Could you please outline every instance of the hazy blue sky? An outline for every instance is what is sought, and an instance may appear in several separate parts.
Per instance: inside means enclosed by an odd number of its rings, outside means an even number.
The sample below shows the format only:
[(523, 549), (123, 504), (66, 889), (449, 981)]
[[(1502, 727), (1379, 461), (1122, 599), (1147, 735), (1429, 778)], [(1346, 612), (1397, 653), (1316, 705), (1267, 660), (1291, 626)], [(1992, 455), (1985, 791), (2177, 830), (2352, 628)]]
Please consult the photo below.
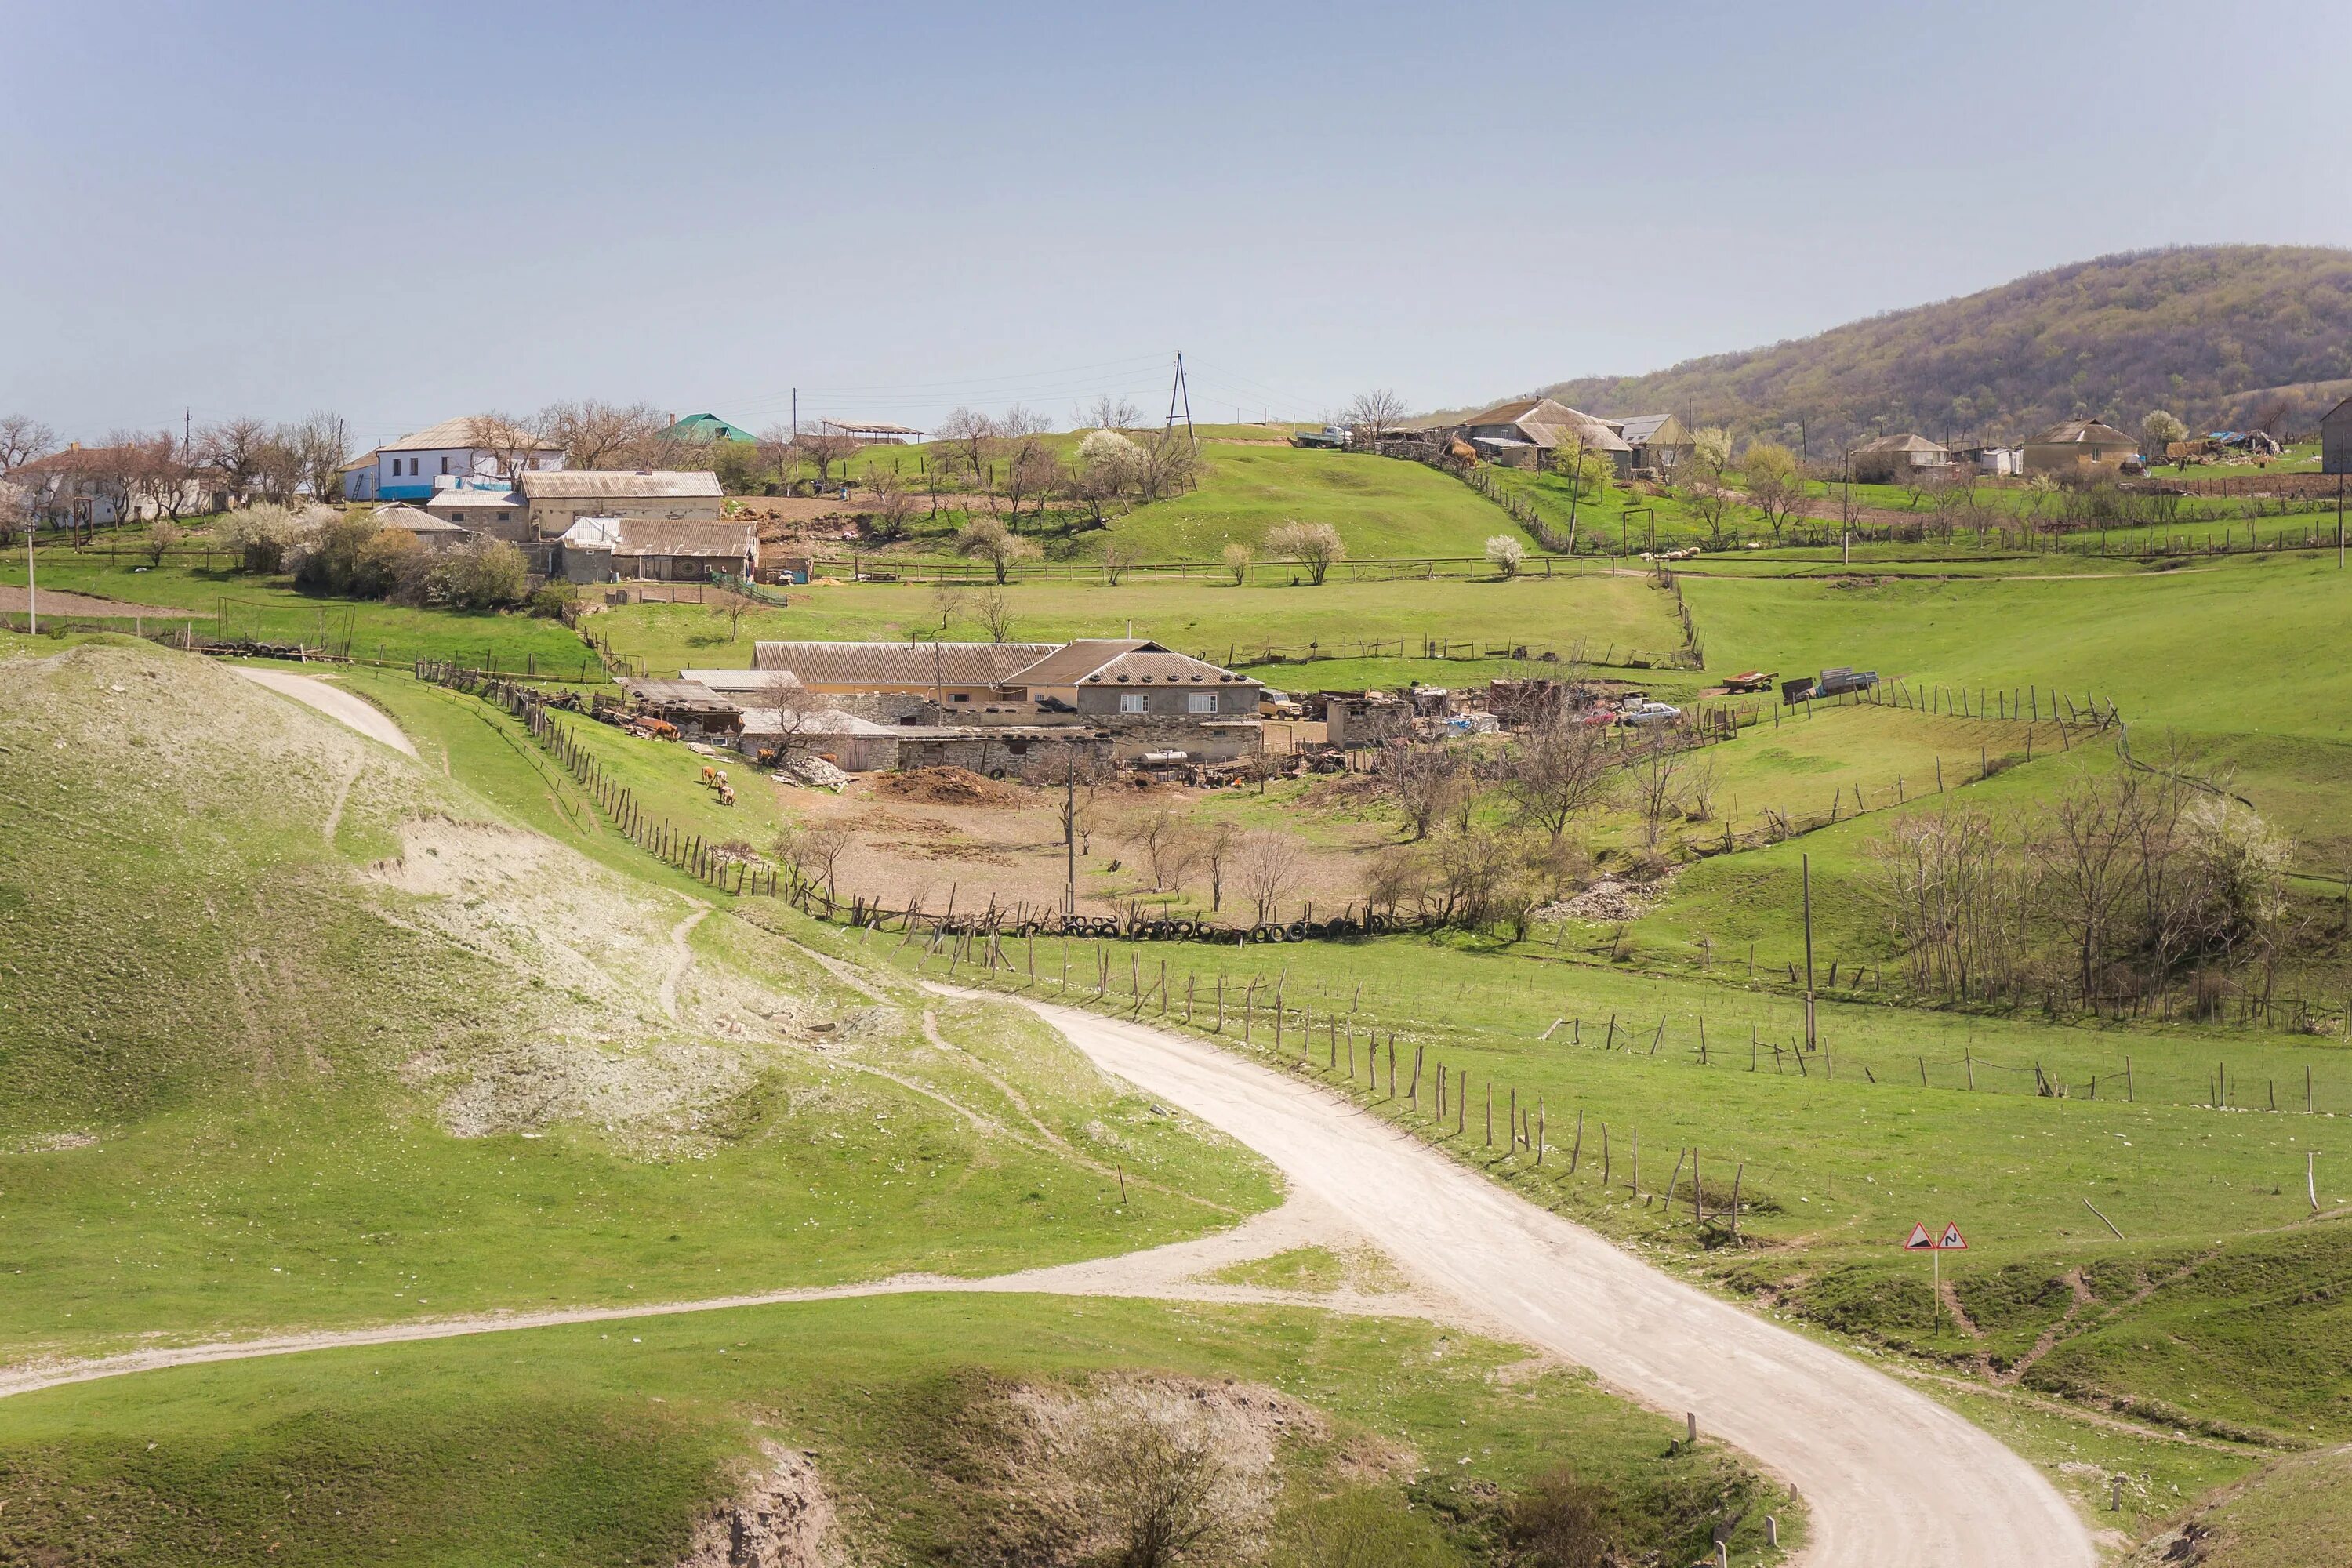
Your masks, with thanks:
[(716, 412), (754, 427), (801, 411), (923, 424), (954, 404), (1026, 404), (1061, 418), (1097, 391), (1164, 405), (1168, 354), (1187, 350), (1199, 416), (1312, 415), (1376, 384), (1429, 407), (1781, 338), (2116, 249), (2216, 239), (2352, 243), (2343, 14), (2327, 4), (1602, 5), (643, 4), (0, 4), (0, 132), (11, 220), (0, 240), (0, 400), (80, 437), (237, 413), (343, 412), (366, 442), (454, 415), (584, 395)]

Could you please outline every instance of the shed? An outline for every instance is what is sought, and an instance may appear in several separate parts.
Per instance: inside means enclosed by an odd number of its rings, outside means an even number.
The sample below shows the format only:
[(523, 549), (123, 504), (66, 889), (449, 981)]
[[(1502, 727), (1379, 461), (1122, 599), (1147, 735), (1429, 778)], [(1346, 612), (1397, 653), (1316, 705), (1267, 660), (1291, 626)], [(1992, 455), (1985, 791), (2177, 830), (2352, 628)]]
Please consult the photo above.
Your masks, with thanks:
[(446, 549), (461, 544), (475, 535), (467, 528), (425, 510), (401, 503), (391, 503), (378, 507), (372, 515), (379, 528), (407, 532), (426, 549)]
[(2339, 475), (2352, 473), (2352, 397), (2347, 397), (2321, 417), (2319, 424), (2322, 451), (2321, 472)]
[(690, 727), (709, 731), (732, 731), (740, 726), (742, 713), (740, 706), (694, 680), (624, 678), (616, 682), (636, 703), (641, 710), (650, 712), (685, 730)]
[(1853, 479), (1866, 483), (1897, 483), (1916, 471), (1948, 468), (1952, 457), (1946, 447), (1917, 433), (1880, 436), (1853, 448), (1848, 456)]

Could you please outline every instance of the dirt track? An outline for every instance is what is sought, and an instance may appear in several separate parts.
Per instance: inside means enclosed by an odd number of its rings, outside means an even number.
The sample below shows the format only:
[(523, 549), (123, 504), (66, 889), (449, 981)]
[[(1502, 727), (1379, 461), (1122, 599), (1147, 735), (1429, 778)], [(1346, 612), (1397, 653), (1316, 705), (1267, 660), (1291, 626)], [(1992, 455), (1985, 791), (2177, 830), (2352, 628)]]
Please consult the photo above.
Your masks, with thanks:
[(361, 699), (325, 681), (280, 670), (242, 666), (231, 666), (237, 675), (328, 715), (357, 731), (413, 757), (418, 755), (411, 741), (385, 713)]
[(1606, 1382), (1654, 1406), (1696, 1413), (1702, 1427), (1731, 1442), (1793, 1484), (1811, 1506), (1814, 1533), (1807, 1568), (2089, 1568), (2100, 1561), (2087, 1531), (2061, 1494), (2025, 1461), (1957, 1415), (1853, 1359), (1685, 1285), (1580, 1227), (1538, 1208), (1326, 1091), (1196, 1040), (1050, 1005), (1032, 1004), (1100, 1066), (1213, 1124), (1274, 1161), (1297, 1192), (1329, 1205), (1353, 1227), (1374, 1237), (1417, 1285), (1463, 1301), (1486, 1327), (1594, 1369)]

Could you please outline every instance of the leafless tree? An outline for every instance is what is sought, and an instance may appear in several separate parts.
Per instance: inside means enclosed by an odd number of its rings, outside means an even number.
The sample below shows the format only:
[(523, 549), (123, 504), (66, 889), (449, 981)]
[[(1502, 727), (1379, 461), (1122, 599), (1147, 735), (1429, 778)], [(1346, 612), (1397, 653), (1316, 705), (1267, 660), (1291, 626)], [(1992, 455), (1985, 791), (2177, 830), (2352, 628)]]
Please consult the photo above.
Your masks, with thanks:
[(1387, 747), (1381, 758), (1378, 776), (1383, 792), (1402, 812), (1415, 841), (1424, 839), (1468, 787), (1459, 758), (1441, 746), (1405, 742)]
[(930, 432), (935, 445), (951, 456), (956, 464), (968, 471), (975, 484), (982, 481), (995, 455), (1000, 437), (998, 426), (991, 416), (960, 405)]
[(887, 543), (904, 538), (911, 528), (917, 509), (917, 502), (899, 474), (878, 474), (874, 481), (875, 505), (870, 519), (871, 531), (876, 539)]
[(1003, 437), (1013, 440), (1051, 433), (1053, 423), (1049, 416), (1016, 405), (993, 422), (996, 431)]
[[(1227, 870), (1241, 837), (1241, 829), (1232, 823), (1217, 822), (1207, 825), (1201, 830), (1199, 841), (1199, 864), (1209, 879), (1213, 912), (1220, 911)], [(2352, 871), (2347, 871), (2347, 889), (2352, 889)], [(2347, 893), (2347, 908), (2352, 908), (2352, 893)]]
[(1675, 803), (1677, 782), (1689, 754), (1680, 737), (1667, 731), (1653, 731), (1640, 742), (1625, 771), (1625, 785), (1632, 805), (1643, 821), (1645, 847), (1654, 850), (1661, 837), (1664, 822)]
[(1190, 437), (1170, 428), (1145, 437), (1138, 443), (1143, 458), (1140, 483), (1145, 501), (1167, 499), (1193, 488), (1199, 467), (1199, 458)]
[(1222, 559), (1224, 569), (1230, 575), (1234, 585), (1240, 586), (1245, 584), (1254, 557), (1254, 550), (1245, 542), (1228, 542), (1222, 550)]
[(270, 440), (271, 431), (265, 421), (247, 416), (209, 424), (196, 430), (194, 446), (195, 465), (212, 474), (236, 502), (247, 499), (256, 487), (257, 473)]
[(1013, 516), (1017, 519), (1024, 499), (1034, 499), (1042, 513), (1044, 501), (1062, 478), (1060, 466), (1050, 448), (1034, 436), (1024, 436), (1015, 441), (1005, 468), (1004, 491)]
[(317, 411), (299, 422), (280, 428), (277, 440), (290, 451), (300, 472), (300, 481), (314, 500), (331, 502), (340, 500), (342, 465), (351, 455), (352, 437), (347, 422), (340, 416), (329, 411)]
[(1459, 826), (1432, 840), (1431, 863), (1442, 919), (1470, 931), (1484, 931), (1506, 921), (1523, 933), (1526, 917), (1537, 900), (1538, 884), (1529, 875), (1521, 848), (1506, 834), (1475, 823)]
[(1407, 407), (1402, 397), (1392, 390), (1379, 389), (1360, 394), (1349, 402), (1344, 416), (1345, 421), (1356, 433), (1360, 440), (1378, 441), (1403, 421)]
[(1159, 892), (1180, 887), (1197, 863), (1201, 847), (1200, 834), (1186, 813), (1165, 804), (1147, 806), (1127, 818), (1120, 828), (1120, 838), (1137, 852), (1149, 877), (1151, 891)]
[(1115, 538), (1106, 541), (1103, 554), (1103, 566), (1108, 585), (1118, 585), (1123, 574), (1139, 561), (1141, 552), (1139, 546), (1128, 541)]
[(467, 424), (466, 444), (488, 460), (493, 475), (511, 485), (522, 472), (529, 471), (549, 441), (530, 420), (515, 416), (493, 412), (472, 417)]
[(958, 543), (959, 552), (988, 562), (1000, 586), (1008, 581), (1011, 568), (1019, 562), (1037, 556), (1041, 552), (1034, 541), (1013, 532), (1001, 520), (985, 516), (971, 523), (963, 531)]
[(653, 461), (655, 447), (670, 421), (648, 403), (615, 404), (592, 398), (553, 403), (541, 411), (536, 422), (547, 440), (563, 450), (569, 466), (577, 469), (607, 470), (661, 466)]
[(1013, 641), (1015, 627), (1009, 595), (1001, 588), (993, 588), (979, 595), (975, 602), (975, 616), (988, 633), (992, 643), (1002, 644)]
[(1710, 821), (1715, 816), (1715, 801), (1722, 781), (1722, 770), (1715, 759), (1702, 752), (1694, 753), (1685, 769), (1678, 795), (1678, 802), (1685, 817), (1694, 822)]
[(1074, 420), (1075, 428), (1121, 431), (1138, 426), (1142, 417), (1139, 407), (1131, 400), (1103, 395), (1077, 413)]
[(931, 596), (931, 609), (938, 622), (933, 636), (943, 637), (955, 618), (964, 611), (967, 597), (966, 590), (959, 585), (949, 584), (936, 588)]
[(1251, 901), (1257, 924), (1265, 924), (1275, 920), (1282, 902), (1296, 887), (1303, 866), (1299, 841), (1286, 834), (1271, 829), (1255, 829), (1243, 836), (1234, 853), (1234, 870), (1239, 891)]
[(787, 825), (776, 837), (772, 849), (776, 859), (790, 868), (796, 885), (813, 889), (821, 884), (828, 900), (835, 896), (837, 868), (844, 857), (857, 844), (854, 833), (843, 824), (826, 822), (808, 825)]
[(1083, 1512), (1102, 1550), (1088, 1558), (1121, 1568), (1177, 1568), (1185, 1563), (1227, 1563), (1245, 1560), (1270, 1509), (1274, 1490), (1268, 1475), (1245, 1467), (1238, 1456), (1244, 1451), (1216, 1417), (1196, 1402), (1171, 1392), (1138, 1385), (1103, 1402), (1089, 1421), (1078, 1473), (1084, 1495)]
[[(292, 505), (298, 499), (308, 472), (304, 454), (291, 442), (292, 428), (282, 426), (273, 430), (254, 451), (250, 481), (252, 492), (264, 501), (279, 505)], [(323, 502), (330, 498), (322, 496), (312, 499)]]
[(1429, 894), (1432, 870), (1430, 858), (1419, 845), (1391, 845), (1381, 847), (1366, 858), (1362, 869), (1360, 886), (1368, 911), (1384, 910), (1392, 916), (1408, 900), (1418, 909)]
[(56, 446), (56, 434), (49, 426), (26, 414), (0, 415), (0, 479), (5, 479), (20, 465), (50, 452)]
[(729, 629), (730, 642), (737, 640), (740, 635), (740, 623), (745, 614), (756, 607), (754, 601), (740, 593), (720, 589), (714, 594), (707, 591), (705, 600), (709, 614), (714, 618), (725, 621)]
[(1525, 825), (1541, 829), (1556, 842), (1575, 819), (1607, 800), (1616, 760), (1600, 726), (1581, 723), (1563, 708), (1555, 708), (1513, 744), (1506, 757), (1503, 786), (1515, 817)]

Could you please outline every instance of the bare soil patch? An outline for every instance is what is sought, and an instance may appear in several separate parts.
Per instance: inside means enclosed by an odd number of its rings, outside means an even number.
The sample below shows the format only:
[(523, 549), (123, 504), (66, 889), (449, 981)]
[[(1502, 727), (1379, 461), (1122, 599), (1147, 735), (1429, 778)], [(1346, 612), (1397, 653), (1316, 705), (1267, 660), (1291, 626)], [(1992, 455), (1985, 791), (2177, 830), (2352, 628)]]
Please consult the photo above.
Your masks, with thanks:
[(943, 766), (882, 774), (877, 781), (874, 794), (883, 797), (935, 805), (985, 808), (1004, 808), (1032, 804), (1034, 797), (1031, 791), (958, 767)]

